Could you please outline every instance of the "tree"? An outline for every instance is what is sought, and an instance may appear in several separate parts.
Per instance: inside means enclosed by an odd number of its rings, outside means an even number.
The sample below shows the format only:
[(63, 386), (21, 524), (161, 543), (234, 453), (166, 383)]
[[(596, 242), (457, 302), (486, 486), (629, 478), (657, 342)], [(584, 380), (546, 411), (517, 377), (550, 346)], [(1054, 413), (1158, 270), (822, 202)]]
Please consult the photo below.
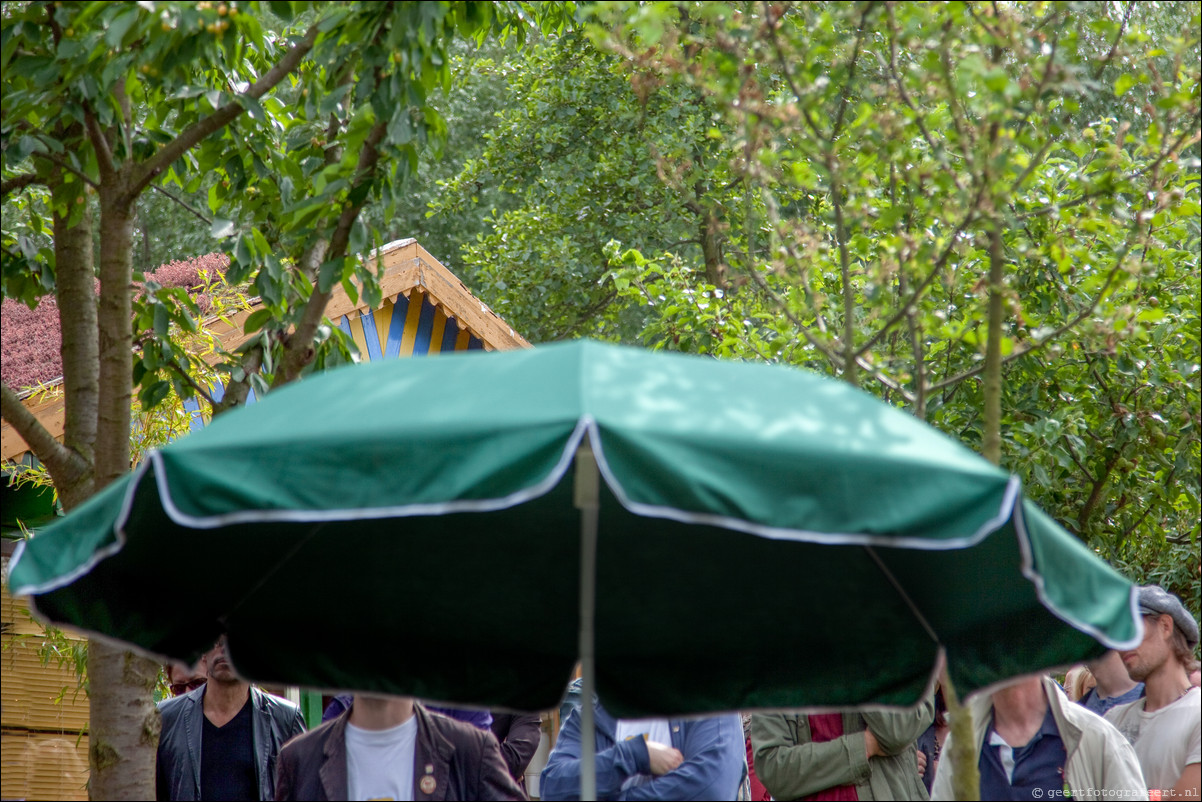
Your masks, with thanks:
[[(1000, 460), (1023, 478), (1034, 498), (1136, 581), (1163, 581), (1199, 609), (1198, 518), (1198, 39), (1196, 6), (924, 4), (661, 3), (596, 6), (595, 54), (579, 43), (554, 42), (527, 73), (514, 67), (511, 106), (502, 112), (485, 153), (454, 182), (442, 208), (452, 209), (485, 174), (516, 194), (520, 204), (494, 217), (494, 230), (463, 251), (483, 298), (523, 327), (564, 299), (607, 300), (591, 320), (543, 316), (535, 340), (583, 332), (729, 357), (793, 362), (851, 379)], [(698, 166), (707, 174), (726, 277), (712, 282), (695, 243), (677, 245)], [(699, 129), (710, 157), (702, 163), (674, 144)], [(619, 213), (631, 189), (650, 212), (641, 218)], [(697, 109), (698, 128), (666, 116), (676, 107)], [(563, 159), (589, 166), (588, 179), (574, 183)], [(622, 244), (603, 245), (606, 229)], [(546, 70), (559, 59), (573, 70)]]
[[(1131, 543), (1162, 544), (1134, 577), (1193, 577), (1173, 587), (1197, 608), (1198, 433), (1196, 347), (1199, 259), (1197, 7), (1170, 23), (1141, 5), (1126, 5), (1113, 15), (1092, 5), (868, 4), (680, 4), (640, 10), (605, 7), (627, 23), (610, 42), (663, 77), (703, 88), (747, 150), (735, 167), (749, 192), (743, 230), (730, 233), (732, 274), (748, 278), (759, 299), (723, 298), (736, 340), (756, 344), (751, 353), (780, 354), (861, 381), (1016, 469), (1047, 505), (1105, 555), (1132, 554)], [(1016, 442), (1025, 425), (1058, 430), (1053, 447), (1034, 460)], [(1115, 516), (1099, 515), (1099, 505), (1116, 479), (1125, 487), (1106, 508)], [(1150, 39), (1144, 22), (1186, 34)], [(1127, 120), (1092, 116), (1101, 109), (1120, 110)], [(1103, 407), (1086, 403), (1085, 394), (1114, 400)], [(1077, 391), (1059, 400), (1052, 390), (1068, 385)], [(1056, 426), (1075, 418), (1073, 434)], [(1179, 307), (1158, 299), (1184, 296)]]
[[(63, 310), (62, 345), (66, 418), (63, 443), (54, 441), (4, 385), (2, 411), (47, 468), (67, 510), (129, 469), (133, 380), (136, 375), (145, 407), (154, 407), (174, 388), (180, 395), (205, 394), (218, 412), (242, 401), (251, 386), (263, 390), (293, 380), (330, 351), (346, 353), (347, 343), (321, 323), (331, 287), (357, 278), (367, 293), (380, 291), (359, 256), (374, 238), (358, 217), (368, 199), (395, 199), (425, 140), (444, 129), (425, 97), (435, 85), (449, 81), (448, 43), (454, 35), (482, 38), (494, 30), (523, 34), (526, 18), (558, 24), (567, 18), (557, 4), (530, 12), (515, 3), (332, 4), (270, 3), (284, 23), (266, 31), (259, 4), (202, 2), (197, 4), (5, 3), (2, 33), (4, 197), (21, 211), (22, 223), (11, 227), (5, 214), (3, 262), (5, 295), (31, 301), (52, 290)], [(262, 336), (221, 365), (228, 391), (219, 405), (192, 373), (192, 360), (172, 335), (172, 324), (193, 332), (198, 307), (185, 295), (148, 282), (143, 301), (135, 308), (132, 265), (137, 201), (149, 187), (198, 192), (208, 178), (209, 234), (231, 239), (230, 281), (251, 280), (268, 313), (247, 323)], [(158, 664), (95, 640), (89, 653), (91, 794), (97, 799), (131, 798), (151, 794), (158, 719), (150, 698)], [(99, 240), (99, 270), (92, 269), (93, 227)], [(137, 359), (132, 321), (150, 326), (139, 333)], [(52, 247), (38, 248), (37, 237), (51, 231)]]
[[(642, 246), (672, 228), (647, 220), (619, 247), (560, 250), (556, 236), (590, 211), (583, 204), (546, 214), (547, 200), (580, 191), (553, 181), (555, 164), (515, 170), (528, 196), (524, 206), (506, 213), (485, 243), (516, 250), (538, 241), (537, 259), (516, 296), (494, 281), (483, 293), (499, 309), (521, 308), (528, 286), (565, 279), (563, 294), (598, 291), (558, 268), (583, 252), (593, 276), (609, 274), (616, 297), (601, 320), (577, 328), (611, 334), (613, 321), (639, 304), (647, 341), (656, 346), (805, 363), (882, 394), (1021, 473), (1034, 497), (1137, 580), (1157, 577), (1199, 608), (1198, 267), (1198, 9), (1178, 6), (1168, 25), (1158, 9), (1071, 4), (712, 3), (598, 4), (593, 39), (623, 58), (634, 88), (624, 101), (691, 90), (702, 96), (725, 167), (712, 173), (735, 196), (722, 205), (720, 244), (730, 281), (713, 281), (688, 249)], [(508, 115), (510, 128), (538, 142), (549, 122), (540, 107)], [(654, 165), (683, 204), (686, 184), (670, 178), (695, 166), (678, 155)], [(589, 186), (590, 197), (622, 196), (627, 180)], [(660, 128), (650, 129), (643, 153), (663, 153)], [(558, 133), (564, 142), (588, 141), (587, 127)], [(498, 148), (482, 157), (492, 166), (508, 157)], [(638, 186), (651, 185), (650, 170), (636, 168)], [(1184, 294), (1180, 307), (1149, 301)], [(1152, 39), (1143, 23), (1174, 32)], [(479, 263), (496, 250), (465, 251)]]
[[(459, 219), (485, 202), (492, 230), (463, 245), (464, 275), (508, 321), (538, 341), (590, 333), (633, 339), (643, 327), (643, 316), (630, 309), (615, 317), (607, 314), (618, 294), (604, 279), (610, 269), (604, 247), (613, 238), (652, 252), (669, 247), (688, 254), (704, 265), (710, 280), (721, 285), (720, 221), (733, 201), (720, 142), (707, 136), (712, 114), (701, 95), (689, 87), (658, 87), (620, 58), (603, 52), (582, 36), (567, 36), (533, 46), (503, 67), (509, 87), (480, 157), (468, 160), (461, 171), (430, 204), (435, 218)], [(658, 170), (672, 170), (661, 181)]]

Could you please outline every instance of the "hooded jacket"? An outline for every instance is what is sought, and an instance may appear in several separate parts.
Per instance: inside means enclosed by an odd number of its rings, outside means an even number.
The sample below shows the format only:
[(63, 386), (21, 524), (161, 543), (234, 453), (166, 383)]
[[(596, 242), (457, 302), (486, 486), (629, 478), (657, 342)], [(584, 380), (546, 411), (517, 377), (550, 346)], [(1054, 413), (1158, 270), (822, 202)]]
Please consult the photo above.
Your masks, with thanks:
[[(162, 726), (156, 761), (156, 799), (162, 802), (189, 802), (201, 799), (201, 754), (204, 716), (203, 697), (207, 686), (202, 686), (183, 695), (162, 701), (158, 705)], [(284, 743), (305, 730), (303, 717), (298, 706), (287, 700), (272, 695), (250, 686), (250, 698), (252, 709), (252, 743), (260, 800), (275, 799), (275, 778), (277, 757)]]

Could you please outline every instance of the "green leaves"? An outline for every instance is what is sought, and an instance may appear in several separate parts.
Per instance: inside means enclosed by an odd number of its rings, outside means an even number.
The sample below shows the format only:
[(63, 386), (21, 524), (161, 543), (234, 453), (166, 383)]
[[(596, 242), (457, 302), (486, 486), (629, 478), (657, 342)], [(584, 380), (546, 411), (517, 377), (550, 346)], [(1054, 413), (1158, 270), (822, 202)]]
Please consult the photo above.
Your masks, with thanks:
[[(511, 85), (481, 157), (471, 160), (434, 203), (434, 220), (491, 197), (490, 228), (462, 251), (475, 289), (532, 341), (585, 334), (745, 358), (782, 359), (847, 376), (851, 357), (866, 386), (974, 445), (981, 439), (981, 363), (987, 340), (987, 298), (996, 289), (1006, 310), (997, 342), (1005, 364), (1005, 457), (1065, 521), (1112, 485), (1104, 466), (1108, 413), (1151, 371), (1167, 395), (1143, 404), (1189, 404), (1198, 392), (1167, 351), (1148, 348), (1172, 341), (1164, 299), (1173, 294), (1198, 307), (1198, 155), (1191, 138), (1197, 131), (1199, 45), (1196, 7), (1134, 5), (1127, 20), (1108, 7), (1026, 6), (994, 10), (968, 3), (838, 4), (609, 3), (587, 8), (590, 37), (609, 58), (567, 36), (504, 66)], [(1143, 519), (1132, 499), (1158, 482), (1198, 484), (1197, 460), (1164, 460), (1157, 478), (1137, 465), (1126, 501), (1119, 490), (1110, 513), (1087, 514), (1078, 530), (1095, 545), (1158, 537), (1151, 519), (1186, 521), (1159, 486)], [(1109, 438), (1129, 450), (1156, 431), (1155, 418), (1131, 412)], [(991, 232), (1002, 231), (1003, 281), (988, 284)], [(1197, 455), (1197, 426), (1191, 422), (1182, 449)], [(1199, 517), (1193, 488), (1179, 507)]]

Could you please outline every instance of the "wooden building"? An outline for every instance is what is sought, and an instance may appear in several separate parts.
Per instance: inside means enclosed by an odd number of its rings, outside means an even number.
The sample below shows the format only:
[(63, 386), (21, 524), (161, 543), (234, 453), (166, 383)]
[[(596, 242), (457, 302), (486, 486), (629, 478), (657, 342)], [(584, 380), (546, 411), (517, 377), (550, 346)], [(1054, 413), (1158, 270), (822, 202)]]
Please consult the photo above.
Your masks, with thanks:
[[(412, 238), (391, 243), (377, 251), (383, 300), (379, 308), (369, 308), (362, 296), (354, 303), (339, 285), (326, 308), (326, 316), (353, 339), (363, 360), (437, 355), (466, 350), (501, 350), (530, 347), (526, 341), (466, 289), (462, 283)], [(3, 799), (86, 799), (87, 737), (79, 734), (86, 728), (88, 711), (85, 695), (68, 692), (56, 703), (64, 687), (75, 688), (72, 671), (42, 664), (35, 654), (36, 646), (21, 635), (36, 634), (38, 628), (29, 618), (27, 604), (4, 593), (2, 612), (4, 650), (2, 656), (3, 711), (2, 794)], [(25, 404), (50, 432), (61, 437), (63, 426), (63, 399), (60, 392), (30, 395)], [(0, 429), (0, 454), (8, 474), (16, 464), (37, 464), (23, 439), (5, 421)], [(219, 337), (225, 350), (232, 352), (248, 338), (241, 327), (254, 308), (232, 317), (228, 323), (216, 318), (205, 322), (206, 328)], [(314, 693), (301, 693), (299, 700), (310, 724), (320, 720), (323, 697)], [(6, 493), (44, 519), (48, 511), (28, 494), (33, 490), (8, 487)], [(183, 405), (192, 415), (192, 429), (204, 426), (204, 413), (196, 399)], [(12, 542), (5, 541), (5, 564)], [(220, 397), (222, 387), (214, 388), (215, 397)]]

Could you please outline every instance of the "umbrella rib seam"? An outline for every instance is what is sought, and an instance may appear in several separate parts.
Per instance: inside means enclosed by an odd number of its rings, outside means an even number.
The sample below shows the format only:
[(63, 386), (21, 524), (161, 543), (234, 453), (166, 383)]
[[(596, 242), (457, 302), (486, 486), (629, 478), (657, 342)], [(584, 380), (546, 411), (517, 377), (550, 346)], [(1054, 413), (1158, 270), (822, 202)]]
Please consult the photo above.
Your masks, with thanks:
[(871, 546), (863, 546), (864, 550), (872, 559), (906, 604), (927, 633), (936, 644), (940, 643), (939, 637), (927, 619), (896, 578), (892, 571), (886, 566), (881, 558)]

